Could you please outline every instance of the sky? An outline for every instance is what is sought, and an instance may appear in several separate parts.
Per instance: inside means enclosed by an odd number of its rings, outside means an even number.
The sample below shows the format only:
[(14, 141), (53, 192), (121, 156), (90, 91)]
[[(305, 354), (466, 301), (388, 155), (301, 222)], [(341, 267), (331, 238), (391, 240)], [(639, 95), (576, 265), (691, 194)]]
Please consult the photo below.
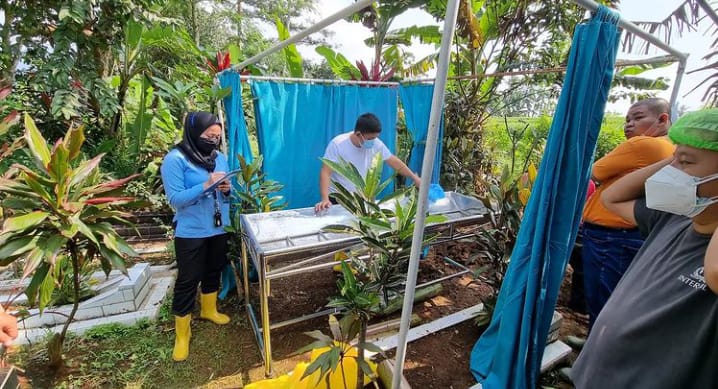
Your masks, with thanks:
[[(373, 50), (364, 44), (364, 40), (370, 36), (370, 31), (358, 23), (351, 23), (341, 20), (326, 28), (331, 34), (328, 40), (335, 46), (335, 50), (342, 54), (352, 62), (360, 59), (369, 62), (373, 57)], [(625, 19), (633, 21), (660, 21), (669, 15), (683, 1), (679, 0), (651, 0), (651, 5), (647, 6), (646, 0), (622, 0), (620, 10)], [(711, 39), (708, 35), (709, 22), (704, 21), (697, 31), (689, 32), (671, 42), (672, 46), (690, 54), (687, 67), (689, 71), (707, 64), (702, 58), (709, 50)], [(689, 110), (699, 109), (702, 105), (701, 98), (705, 90), (705, 86), (689, 93), (694, 88), (711, 72), (707, 71), (684, 76), (680, 91), (678, 104), (684, 106)], [(392, 29), (418, 25), (438, 24), (431, 15), (421, 10), (411, 9), (397, 17), (391, 27)], [(319, 0), (317, 10), (313, 18), (317, 21), (329, 16), (354, 2), (353, 0)], [(668, 67), (644, 73), (641, 76), (652, 77), (665, 76), (672, 88), (676, 75), (677, 63)], [(414, 42), (409, 50), (418, 59), (436, 51), (435, 47)], [(619, 51), (618, 58), (623, 59), (647, 58), (667, 54), (661, 50), (653, 48), (646, 54), (627, 54)], [(322, 58), (314, 51), (314, 47), (298, 45), (298, 49), (304, 58), (318, 61)], [(624, 114), (630, 104), (626, 101), (608, 104), (607, 111)], [(671, 89), (659, 93), (659, 97), (670, 98)]]

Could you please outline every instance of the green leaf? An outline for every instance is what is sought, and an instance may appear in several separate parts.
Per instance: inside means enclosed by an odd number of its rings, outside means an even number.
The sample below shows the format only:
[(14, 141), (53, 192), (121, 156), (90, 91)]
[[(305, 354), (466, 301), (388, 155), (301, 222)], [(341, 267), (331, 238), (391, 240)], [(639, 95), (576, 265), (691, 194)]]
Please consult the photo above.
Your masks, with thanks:
[(324, 334), (321, 331), (317, 330), (313, 330), (315, 331), (305, 332), (304, 334), (312, 338), (316, 339), (320, 341), (329, 343), (330, 345), (333, 341), (332, 338)]
[(336, 316), (330, 314), (329, 317), (328, 322), (330, 330), (332, 333), (333, 338), (337, 340), (341, 340), (342, 338), (342, 333), (340, 324), (336, 317)]
[(642, 64), (629, 66), (621, 68), (617, 73), (618, 76), (635, 76), (651, 70), (662, 68), (672, 65), (672, 62), (664, 62), (666, 63)]
[(45, 171), (46, 167), (50, 160), (50, 151), (45, 140), (36, 126), (33, 120), (27, 112), (24, 119), (25, 125), (25, 136), (28, 147), (30, 149), (31, 153), (39, 167)]
[(306, 369), (301, 379), (308, 377), (318, 370), (320, 371), (319, 379), (317, 383), (321, 381), (322, 378), (329, 369), (329, 350), (319, 355)]
[(321, 46), (314, 49), (318, 54), (324, 57), (335, 75), (342, 79), (348, 80), (352, 79), (357, 80), (361, 79), (361, 74), (358, 68), (354, 65), (341, 54), (336, 52), (328, 46)]
[(14, 232), (19, 232), (31, 229), (41, 224), (49, 215), (49, 213), (42, 211), (36, 211), (27, 214), (6, 219), (3, 225), (3, 233)]
[(109, 275), (112, 269), (112, 264), (108, 259), (103, 256), (99, 256), (101, 267), (106, 276), (110, 276)]
[(341, 356), (341, 352), (342, 350), (338, 347), (331, 347), (328, 354), (329, 366), (331, 370), (331, 371), (335, 371), (338, 366)]
[(28, 298), (28, 301), (31, 306), (35, 305), (38, 292), (39, 288), (41, 284), (45, 279), (49, 271), (50, 267), (49, 263), (42, 263), (37, 269), (34, 273), (32, 278), (28, 286), (25, 291)]
[(316, 349), (327, 347), (332, 347), (333, 343), (334, 342), (328, 343), (324, 341), (315, 341), (303, 347), (296, 351), (296, 354), (302, 354), (310, 351)]
[(138, 254), (122, 239), (116, 233), (112, 232), (100, 232), (103, 238), (103, 242), (105, 246), (109, 248), (115, 252), (120, 255), (126, 255), (132, 257), (138, 257)]
[(33, 193), (43, 199), (46, 204), (54, 209), (56, 209), (58, 205), (55, 200), (50, 194), (37, 179), (27, 172), (23, 171), (21, 174), (21, 176), (31, 189)]
[(129, 136), (131, 140), (129, 151), (130, 156), (138, 157), (142, 149), (152, 124), (153, 113), (147, 111), (147, 101), (148, 91), (152, 88), (150, 80), (146, 76), (142, 75), (141, 77), (140, 96), (140, 100), (138, 104), (138, 111), (135, 117), (135, 119), (129, 127)]
[(445, 221), (449, 219), (444, 215), (428, 215), (425, 220), (426, 225), (432, 224), (436, 224), (445, 222)]
[(103, 244), (98, 247), (101, 256), (107, 259), (111, 264), (114, 269), (120, 270), (123, 274), (127, 275), (126, 264), (125, 259), (116, 252), (112, 250), (108, 250)]
[[(359, 172), (355, 166), (349, 162), (340, 157), (340, 161), (338, 163), (331, 160), (325, 158), (321, 158), (322, 162), (335, 172), (345, 178), (357, 188), (363, 188), (365, 183), (364, 178)], [(333, 185), (338, 188), (343, 186), (337, 182), (333, 182)]]
[(69, 187), (71, 188), (82, 182), (94, 172), (98, 167), (104, 154), (100, 154), (90, 160), (84, 161), (75, 169), (73, 171), (70, 176)]
[(84, 126), (80, 126), (71, 128), (66, 134), (63, 142), (65, 146), (69, 152), (69, 161), (73, 161), (80, 155), (81, 147), (85, 140), (84, 131)]
[(359, 359), (357, 357), (357, 362), (363, 373), (373, 381), (375, 380), (374, 374), (371, 368), (367, 362), (365, 361), (367, 360)]
[[(94, 244), (99, 246), (100, 244), (92, 229), (90, 229), (80, 218), (78, 213), (70, 218), (71, 223), (76, 226), (78, 231), (85, 237), (94, 243)], [(114, 248), (108, 245), (113, 251), (118, 252)]]
[[(282, 49), (291, 77), (303, 78), (304, 76), (302, 59), (294, 44), (291, 44), (286, 46)], [(278, 17), (276, 16), (275, 21), (280, 41), (286, 40), (290, 37), (290, 33)]]
[(53, 235), (46, 239), (40, 242), (40, 247), (44, 248), (45, 254), (45, 261), (53, 265), (55, 264), (57, 256), (60, 254), (65, 247), (67, 240), (64, 236), (60, 235)]
[(34, 198), (25, 198), (11, 197), (4, 199), (1, 203), (1, 207), (7, 209), (12, 209), (16, 212), (19, 210), (28, 210), (37, 209), (43, 207), (43, 203)]
[(409, 27), (397, 29), (390, 31), (386, 34), (385, 41), (389, 42), (394, 41), (409, 42), (409, 46), (411, 44), (412, 38), (418, 38), (420, 43), (427, 44), (433, 44), (437, 45), (441, 43), (442, 34), (439, 30), (439, 26), (437, 25), (418, 26), (414, 25)]
[(133, 19), (130, 19), (125, 29), (126, 33), (126, 44), (130, 51), (135, 51), (138, 47), (140, 45), (143, 32), (143, 25)]
[(68, 239), (73, 239), (79, 231), (79, 227), (74, 223), (65, 223), (61, 225), (57, 228), (59, 229), (61, 234)]
[(26, 253), (35, 247), (40, 238), (39, 236), (23, 236), (15, 238), (9, 239), (4, 245), (0, 246), (0, 265), (5, 266), (14, 261), (18, 257)]
[(242, 54), (241, 50), (239, 46), (233, 43), (227, 46), (227, 52), (229, 53), (230, 59), (230, 64), (235, 65), (241, 62), (240, 59), (242, 58)]
[(362, 343), (360, 346), (364, 348), (367, 351), (375, 353), (383, 354), (383, 350), (378, 346), (373, 343), (369, 342), (365, 342), (367, 343)]
[(41, 239), (36, 247), (30, 252), (25, 259), (25, 263), (23, 270), (22, 278), (24, 279), (30, 275), (43, 261), (53, 265), (55, 264), (55, 259), (63, 248), (67, 239), (60, 235), (54, 235), (47, 239)]
[(50, 162), (48, 163), (47, 170), (49, 174), (57, 184), (55, 191), (58, 203), (62, 203), (65, 196), (65, 188), (69, 166), (69, 152), (62, 142), (58, 142), (53, 149), (51, 156)]
[(361, 232), (360, 231), (352, 227), (343, 225), (329, 225), (322, 228), (322, 231), (326, 232), (344, 234), (358, 234)]
[(39, 297), (40, 295), (39, 304), (40, 314), (43, 310), (52, 300), (52, 294), (56, 287), (55, 279), (54, 278), (52, 272), (48, 272), (42, 282), (40, 286)]

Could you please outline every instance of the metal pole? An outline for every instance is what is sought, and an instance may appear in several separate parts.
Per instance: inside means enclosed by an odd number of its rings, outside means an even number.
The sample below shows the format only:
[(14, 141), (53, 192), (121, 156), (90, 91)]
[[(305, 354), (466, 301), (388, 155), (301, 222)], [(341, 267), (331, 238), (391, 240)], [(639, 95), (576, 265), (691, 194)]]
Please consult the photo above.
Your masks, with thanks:
[(677, 106), (677, 100), (679, 93), (680, 88), (682, 81), (686, 68), (687, 58), (682, 58), (679, 62), (676, 78), (673, 85), (673, 88), (670, 100), (671, 114), (671, 119), (673, 123), (677, 118), (678, 107)]
[[(686, 59), (688, 54), (680, 52), (680, 51), (670, 46), (658, 38), (642, 29), (633, 23), (619, 16), (619, 25), (626, 30), (640, 37), (667, 52), (674, 55), (679, 58)], [(596, 11), (600, 5), (592, 0), (572, 0), (577, 4), (591, 11)]]
[[(455, 76), (446, 78), (449, 80), (469, 80), (480, 79), (490, 77), (517, 76), (537, 74), (565, 72), (566, 68), (564, 65), (560, 67), (542, 68), (530, 70), (487, 73), (463, 76)], [(617, 68), (637, 65), (679, 62), (682, 58), (677, 58), (672, 55), (665, 55), (665, 56), (650, 58), (643, 60), (617, 60), (615, 66)], [(399, 82), (398, 84), (404, 85), (414, 83), (433, 82), (436, 78), (416, 78), (412, 79), (406, 79)]]
[(448, 0), (447, 8), (442, 35), (441, 46), (433, 94), (421, 176), (424, 180), (419, 189), (417, 210), (414, 230), (403, 305), (395, 364), (396, 370), (392, 380), (392, 389), (400, 389), (407, 344), (407, 339), (411, 318), (419, 261), (419, 255), (422, 250), (422, 244), (428, 204), (428, 191), (433, 168), (438, 137), (438, 129), (443, 109), (444, 98), (453, 36), (455, 31), (459, 0)]
[[(227, 137), (226, 133), (227, 129), (224, 118), (224, 111), (222, 99), (217, 100), (217, 110), (219, 119), (221, 123), (222, 128), (221, 137), (221, 150), (225, 155), (228, 159), (233, 157), (227, 154)], [(215, 78), (215, 82), (217, 85), (217, 78)]]
[[(675, 120), (677, 109), (676, 104), (683, 76), (685, 72), (687, 60), (689, 54), (681, 52), (664, 42), (658, 38), (642, 29), (633, 23), (619, 16), (619, 25), (626, 30), (642, 38), (648, 42), (677, 57), (679, 61), (679, 65), (670, 100), (670, 104), (672, 115), (671, 119)], [(572, 0), (577, 4), (589, 10), (594, 11), (598, 9), (599, 5), (592, 0)], [(716, 14), (706, 11), (711, 18)], [(705, 5), (705, 2), (699, 2), (700, 5)], [(710, 6), (703, 10), (710, 10)]]
[(323, 29), (327, 26), (339, 20), (349, 16), (371, 5), (374, 0), (361, 0), (333, 14), (303, 31), (283, 41), (277, 43), (266, 50), (244, 61), (237, 65), (231, 67), (232, 70), (240, 70), (257, 62), (267, 56), (291, 44), (295, 43), (308, 36)]
[(269, 308), (268, 304), (270, 283), (266, 276), (267, 271), (265, 258), (260, 257), (259, 270), (260, 307), (262, 330), (262, 334), (264, 346), (265, 377), (271, 377), (273, 373), (271, 342), (271, 334)]
[(397, 87), (401, 83), (397, 82), (367, 81), (359, 80), (324, 79), (310, 79), (304, 78), (282, 77), (264, 76), (242, 75), (240, 77), (241, 80), (255, 80), (278, 81), (319, 84), (320, 83), (333, 84), (371, 86), (382, 86)]

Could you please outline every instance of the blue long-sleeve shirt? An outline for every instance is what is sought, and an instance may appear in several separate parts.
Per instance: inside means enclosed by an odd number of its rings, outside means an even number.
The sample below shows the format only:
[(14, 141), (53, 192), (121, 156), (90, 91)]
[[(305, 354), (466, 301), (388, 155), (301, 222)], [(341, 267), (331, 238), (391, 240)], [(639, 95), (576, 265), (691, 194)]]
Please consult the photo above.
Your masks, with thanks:
[[(204, 190), (204, 184), (208, 179), (210, 173), (205, 169), (194, 164), (186, 158), (184, 154), (175, 148), (170, 151), (165, 157), (160, 170), (165, 192), (170, 204), (175, 210), (174, 222), (176, 223), (175, 236), (182, 238), (205, 238), (225, 233), (224, 227), (230, 225), (229, 204), (229, 196), (224, 196), (220, 191), (216, 190), (216, 200), (219, 206), (222, 217), (222, 226), (218, 227), (214, 226), (215, 198), (212, 193), (201, 194)], [(217, 154), (215, 172), (228, 172), (229, 170), (226, 156), (221, 153)]]

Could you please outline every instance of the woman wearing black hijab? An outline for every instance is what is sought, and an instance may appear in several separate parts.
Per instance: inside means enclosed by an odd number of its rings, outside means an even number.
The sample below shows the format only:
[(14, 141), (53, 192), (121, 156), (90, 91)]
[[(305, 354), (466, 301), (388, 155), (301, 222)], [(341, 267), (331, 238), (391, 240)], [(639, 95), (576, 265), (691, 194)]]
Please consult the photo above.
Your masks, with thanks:
[(222, 132), (221, 124), (216, 116), (208, 112), (190, 112), (185, 119), (183, 140), (165, 156), (161, 169), (161, 174), (166, 195), (175, 212), (174, 221), (174, 242), (178, 273), (174, 288), (172, 310), (175, 316), (175, 342), (173, 356), (174, 361), (183, 361), (188, 357), (189, 351), (191, 313), (195, 303), (197, 286), (201, 284), (201, 310), (200, 317), (221, 325), (226, 324), (231, 320), (228, 316), (217, 312), (216, 303), (221, 271), (227, 263), (227, 235), (223, 228), (229, 225), (229, 202), (230, 182), (222, 182), (213, 190), (206, 190), (221, 179), (228, 170), (227, 157), (218, 150)]

